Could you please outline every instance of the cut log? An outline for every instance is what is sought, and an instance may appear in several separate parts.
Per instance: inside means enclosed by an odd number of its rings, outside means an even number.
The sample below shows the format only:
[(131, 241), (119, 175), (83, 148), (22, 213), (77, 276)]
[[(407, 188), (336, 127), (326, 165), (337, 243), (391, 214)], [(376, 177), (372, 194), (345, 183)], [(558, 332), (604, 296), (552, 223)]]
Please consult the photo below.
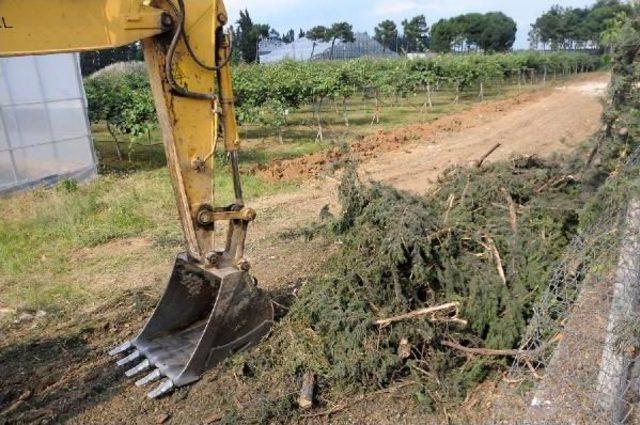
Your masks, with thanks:
[(301, 410), (308, 410), (313, 407), (313, 403), (315, 382), (315, 378), (314, 374), (310, 372), (306, 372), (303, 377), (302, 386), (298, 400), (298, 404)]

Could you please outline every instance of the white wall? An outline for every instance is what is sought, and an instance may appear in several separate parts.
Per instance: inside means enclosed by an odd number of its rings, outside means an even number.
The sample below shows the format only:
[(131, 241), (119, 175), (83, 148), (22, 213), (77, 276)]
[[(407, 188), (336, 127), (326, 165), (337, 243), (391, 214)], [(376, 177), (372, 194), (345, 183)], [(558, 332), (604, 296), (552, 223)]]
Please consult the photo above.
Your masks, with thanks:
[(86, 101), (76, 53), (32, 57), (0, 58), (0, 192), (18, 190), (40, 184), (51, 184), (62, 178), (88, 179), (96, 175), (96, 162), (86, 108)]

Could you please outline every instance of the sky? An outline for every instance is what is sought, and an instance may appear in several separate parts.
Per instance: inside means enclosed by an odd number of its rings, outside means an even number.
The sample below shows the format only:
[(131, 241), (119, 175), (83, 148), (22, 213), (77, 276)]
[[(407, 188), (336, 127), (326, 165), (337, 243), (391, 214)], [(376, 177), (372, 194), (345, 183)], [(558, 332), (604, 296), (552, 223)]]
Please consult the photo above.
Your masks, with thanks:
[(556, 3), (563, 6), (582, 7), (595, 3), (595, 0), (386, 0), (225, 0), (231, 21), (235, 22), (238, 18), (240, 10), (247, 8), (254, 22), (268, 24), (282, 33), (292, 28), (297, 32), (301, 28), (305, 30), (317, 25), (327, 25), (335, 22), (346, 21), (353, 24), (355, 30), (373, 34), (373, 28), (384, 19), (393, 19), (399, 26), (402, 19), (424, 14), (430, 26), (440, 19), (465, 13), (476, 12), (502, 11), (518, 22), (518, 34), (515, 48), (528, 48), (527, 37), (531, 24), (543, 13)]

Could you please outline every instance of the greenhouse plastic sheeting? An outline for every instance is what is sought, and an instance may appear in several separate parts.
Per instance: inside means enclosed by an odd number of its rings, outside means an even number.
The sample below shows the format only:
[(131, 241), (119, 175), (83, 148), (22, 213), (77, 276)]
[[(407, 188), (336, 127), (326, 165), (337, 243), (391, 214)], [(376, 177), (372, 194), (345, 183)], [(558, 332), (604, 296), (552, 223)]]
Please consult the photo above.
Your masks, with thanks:
[(96, 162), (87, 114), (87, 108), (77, 54), (61, 54), (32, 57), (0, 58), (0, 194), (44, 184), (52, 184), (63, 178), (86, 180), (96, 175)]
[(366, 33), (356, 33), (354, 42), (343, 43), (338, 39), (332, 51), (330, 42), (315, 42), (304, 37), (298, 39), (288, 44), (278, 40), (266, 40), (260, 43), (260, 62), (264, 64), (268, 64), (280, 62), (286, 60), (300, 61), (317, 60), (327, 60), (332, 58), (338, 60), (346, 60), (358, 58), (365, 56), (376, 57), (397, 57), (397, 53), (385, 48), (381, 44)]

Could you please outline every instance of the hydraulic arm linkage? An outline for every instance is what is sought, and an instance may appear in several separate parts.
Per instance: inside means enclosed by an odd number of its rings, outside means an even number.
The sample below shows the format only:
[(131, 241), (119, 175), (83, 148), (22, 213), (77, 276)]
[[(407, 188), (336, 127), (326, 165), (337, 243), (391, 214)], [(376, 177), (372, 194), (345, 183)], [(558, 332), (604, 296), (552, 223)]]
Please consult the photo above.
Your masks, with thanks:
[[(146, 62), (186, 245), (186, 252), (178, 256), (166, 290), (150, 320), (138, 336), (110, 352), (121, 357), (117, 365), (138, 364), (126, 372), (128, 377), (147, 371), (148, 375), (135, 383), (140, 386), (165, 378), (148, 396), (156, 398), (180, 386), (196, 382), (205, 371), (233, 353), (256, 344), (267, 335), (273, 323), (273, 308), (270, 300), (256, 287), (254, 279), (248, 274), (249, 266), (244, 253), (248, 225), (255, 219), (255, 212), (244, 204), (237, 157), (239, 145), (230, 68), (231, 36), (222, 30), (228, 19), (222, 0), (0, 0), (0, 57), (107, 49), (141, 41)], [(225, 207), (216, 207), (214, 194), (215, 152), (220, 135), (229, 155), (235, 195), (235, 204)], [(218, 223), (228, 223), (226, 238), (218, 244), (215, 235)]]

